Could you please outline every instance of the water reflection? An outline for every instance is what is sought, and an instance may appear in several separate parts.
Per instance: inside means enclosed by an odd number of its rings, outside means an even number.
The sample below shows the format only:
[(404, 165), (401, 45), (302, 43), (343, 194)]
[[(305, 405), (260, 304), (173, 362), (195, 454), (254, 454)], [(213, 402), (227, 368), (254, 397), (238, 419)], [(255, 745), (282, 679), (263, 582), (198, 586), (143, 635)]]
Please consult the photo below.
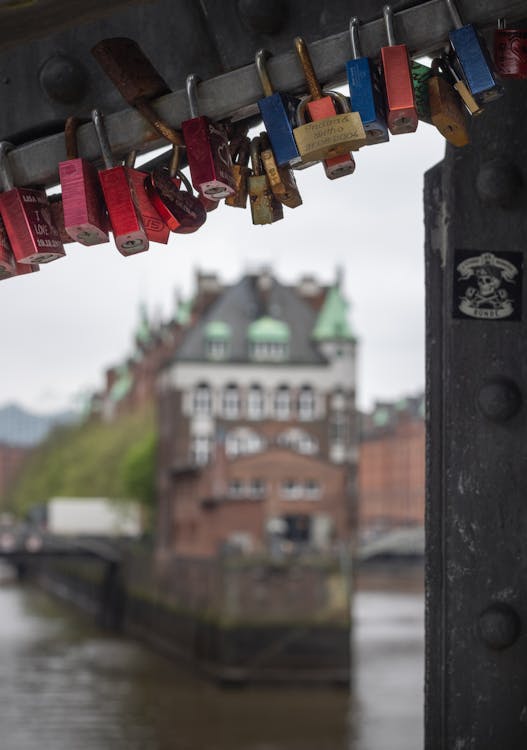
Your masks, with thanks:
[(420, 750), (420, 732), (422, 664), (422, 594), (414, 593), (361, 592), (356, 597), (356, 651), (353, 702), (344, 690), (291, 690), (255, 689), (225, 691), (200, 680), (179, 665), (150, 652), (135, 642), (103, 635), (72, 610), (31, 589), (0, 586), (0, 692), (2, 748), (10, 750), (236, 750)]

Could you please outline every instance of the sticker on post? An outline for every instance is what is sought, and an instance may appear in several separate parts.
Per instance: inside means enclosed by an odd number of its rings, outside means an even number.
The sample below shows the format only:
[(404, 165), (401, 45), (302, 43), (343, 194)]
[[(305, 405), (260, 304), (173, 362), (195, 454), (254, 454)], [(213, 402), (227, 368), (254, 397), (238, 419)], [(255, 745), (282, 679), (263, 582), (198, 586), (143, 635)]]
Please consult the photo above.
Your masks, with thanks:
[(522, 254), (515, 252), (482, 252), (467, 250), (458, 250), (455, 255), (453, 317), (458, 318), (484, 320), (520, 320), (522, 311)]

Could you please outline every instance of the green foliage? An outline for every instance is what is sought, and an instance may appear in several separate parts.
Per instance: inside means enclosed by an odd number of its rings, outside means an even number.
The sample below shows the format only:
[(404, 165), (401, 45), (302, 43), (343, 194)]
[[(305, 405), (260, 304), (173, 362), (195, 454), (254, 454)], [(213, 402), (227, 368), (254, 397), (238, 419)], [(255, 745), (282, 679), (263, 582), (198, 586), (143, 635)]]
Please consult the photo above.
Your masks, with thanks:
[(151, 409), (122, 417), (110, 423), (92, 420), (79, 425), (57, 428), (46, 441), (32, 452), (21, 474), (9, 493), (8, 503), (14, 510), (23, 512), (35, 505), (43, 503), (53, 496), (77, 496), (81, 497), (100, 496), (119, 499), (132, 497), (146, 503), (152, 503), (156, 440), (154, 419)]

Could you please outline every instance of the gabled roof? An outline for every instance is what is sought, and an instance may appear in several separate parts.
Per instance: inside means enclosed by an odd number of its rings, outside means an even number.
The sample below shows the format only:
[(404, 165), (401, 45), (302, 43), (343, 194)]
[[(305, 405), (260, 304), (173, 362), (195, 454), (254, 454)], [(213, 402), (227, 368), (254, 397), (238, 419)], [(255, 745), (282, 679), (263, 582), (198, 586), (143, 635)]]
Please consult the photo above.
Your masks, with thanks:
[(333, 340), (355, 340), (347, 318), (347, 311), (348, 305), (338, 286), (333, 286), (328, 292), (325, 300), (317, 319), (313, 332), (313, 337), (316, 341)]

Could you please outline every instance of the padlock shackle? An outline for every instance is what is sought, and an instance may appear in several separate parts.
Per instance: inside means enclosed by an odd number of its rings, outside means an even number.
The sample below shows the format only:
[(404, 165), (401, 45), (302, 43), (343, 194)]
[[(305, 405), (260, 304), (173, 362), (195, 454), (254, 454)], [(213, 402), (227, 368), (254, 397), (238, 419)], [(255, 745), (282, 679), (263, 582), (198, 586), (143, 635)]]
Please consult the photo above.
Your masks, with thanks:
[(190, 195), (194, 196), (192, 185), (190, 181), (186, 175), (180, 170), (177, 170), (175, 176), (179, 177), (185, 186), (187, 191)]
[(251, 142), (247, 135), (242, 141), (237, 152), (236, 163), (242, 166), (247, 166), (250, 158), (250, 146)]
[(9, 161), (8, 153), (15, 148), (13, 144), (7, 141), (0, 141), (0, 179), (2, 190), (7, 191), (14, 188), (14, 181)]
[(294, 42), (296, 51), (301, 64), (308, 88), (311, 96), (313, 100), (318, 100), (322, 98), (322, 90), (314, 69), (307, 45), (305, 41), (302, 37), (295, 37)]
[(461, 82), (462, 79), (456, 71), (454, 66), (449, 59), (447, 55), (443, 54), (440, 59), (440, 63), (444, 66), (442, 70), (447, 70), (452, 76), (456, 83)]
[(272, 96), (274, 92), (274, 88), (271, 81), (266, 63), (266, 60), (272, 55), (268, 50), (261, 48), (256, 52), (255, 59), (255, 64), (265, 98), (266, 97)]
[(65, 138), (66, 154), (67, 160), (70, 160), (78, 158), (78, 154), (77, 131), (80, 124), (80, 119), (74, 116), (71, 116), (67, 118), (65, 125)]
[(351, 43), (352, 53), (352, 59), (358, 59), (362, 56), (361, 53), (359, 33), (360, 20), (355, 16), (350, 19), (349, 27)]
[(454, 1), (455, 0), (445, 0), (447, 7), (453, 22), (456, 29), (462, 28), (464, 24), (462, 20), (458, 9)]
[(172, 150), (168, 168), (169, 170), (169, 175), (171, 179), (175, 178), (179, 170), (180, 159), (181, 151), (180, 147), (174, 144)]
[(498, 30), (502, 30), (506, 29), (506, 19), (502, 17), (497, 19), (497, 26)]
[(186, 79), (186, 90), (190, 113), (192, 119), (199, 117), (199, 108), (197, 90), (197, 86), (201, 79), (194, 73), (190, 73)]
[(396, 46), (396, 41), (394, 29), (394, 25), (393, 10), (390, 5), (385, 5), (383, 8), (383, 15), (386, 31), (388, 42), (388, 46)]
[(132, 169), (135, 167), (135, 163), (137, 158), (137, 150), (133, 148), (127, 155), (125, 159), (125, 164), (124, 164), (127, 168)]
[(262, 176), (262, 167), (260, 157), (260, 137), (255, 137), (251, 140), (250, 149), (250, 155), (252, 168), (254, 176)]
[(105, 166), (106, 169), (110, 169), (115, 166), (114, 160), (107, 133), (102, 112), (97, 109), (93, 109), (91, 115), (91, 116), (97, 138)]

